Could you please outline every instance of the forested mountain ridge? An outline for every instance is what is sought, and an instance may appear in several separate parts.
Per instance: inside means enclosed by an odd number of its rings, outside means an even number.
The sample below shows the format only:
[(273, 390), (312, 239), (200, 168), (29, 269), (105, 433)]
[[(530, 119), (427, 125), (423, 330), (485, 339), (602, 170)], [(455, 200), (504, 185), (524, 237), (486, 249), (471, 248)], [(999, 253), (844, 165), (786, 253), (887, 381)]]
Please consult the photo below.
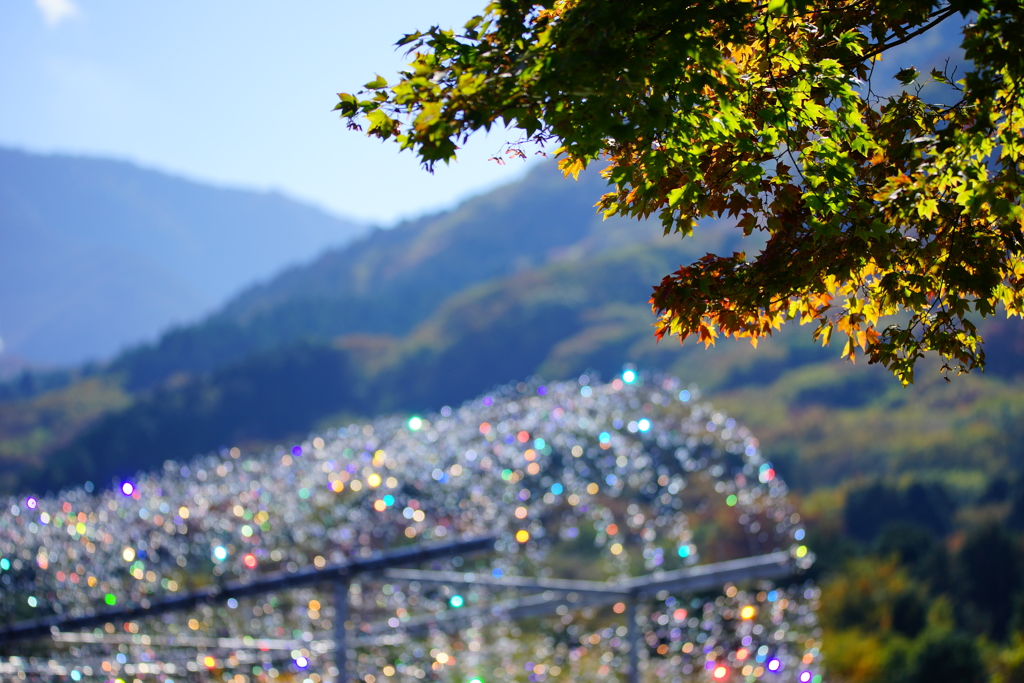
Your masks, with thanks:
[(345, 244), (366, 231), (365, 227), (274, 193), (212, 187), (119, 161), (62, 155), (41, 155), (0, 148), (0, 334), (7, 354), (15, 354), (37, 364), (66, 364), (108, 358), (125, 347), (153, 337), (170, 325), (188, 323), (213, 310), (246, 285), (277, 273), (284, 266), (310, 259), (327, 247)]
[[(496, 383), (539, 371), (618, 367), (625, 346), (610, 354), (605, 348), (610, 336), (637, 337), (652, 345), (645, 304), (649, 287), (661, 274), (708, 251), (730, 250), (739, 232), (708, 225), (688, 242), (662, 238), (659, 227), (633, 221), (603, 221), (592, 205), (604, 182), (594, 172), (566, 181), (552, 165), (542, 165), (518, 183), (478, 197), (449, 212), (374, 233), (251, 289), (204, 322), (170, 331), (158, 343), (133, 349), (91, 374), (112, 408), (124, 408), (123, 389), (135, 398), (126, 412), (82, 414), (82, 421), (50, 420), (34, 427), (30, 419), (18, 419), (0, 441), (9, 487), (27, 476), (34, 486), (48, 487), (68, 484), (49, 457), (58, 449), (71, 448), (82, 475), (102, 479), (116, 465), (110, 444), (131, 445), (132, 453), (150, 452), (153, 458), (179, 457), (229, 441), (268, 440), (300, 431), (338, 410), (363, 415), (390, 409), (423, 409), (443, 400), (451, 403)], [(277, 356), (292, 358), (307, 373), (309, 355), (322, 359), (333, 354), (356, 368), (343, 393), (327, 398), (300, 416), (290, 409), (281, 413), (294, 416), (280, 423), (265, 417), (257, 429), (234, 411), (210, 407), (234, 400), (246, 406), (258, 396), (270, 406), (280, 394), (280, 376), (262, 369), (280, 366)], [(23, 403), (20, 415), (43, 414), (43, 405), (76, 405), (74, 384), (64, 400), (60, 390)], [(209, 430), (160, 421), (179, 411), (205, 415)], [(46, 378), (26, 376), (24, 384), (46, 387)], [(122, 466), (139, 466), (138, 455), (132, 455)], [(92, 437), (80, 429), (95, 419)], [(133, 432), (141, 418), (149, 427)], [(323, 388), (310, 380), (312, 394)], [(579, 343), (590, 351), (577, 354)], [(168, 432), (161, 425), (178, 425)]]
[[(1003, 455), (1017, 433), (1007, 427), (1024, 416), (1024, 395), (1011, 379), (1024, 367), (1020, 326), (1011, 321), (992, 321), (990, 372), (946, 386), (922, 375), (919, 388), (900, 390), (876, 369), (839, 361), (837, 350), (817, 346), (805, 328), (789, 326), (755, 350), (745, 343), (721, 342), (717, 348), (654, 342), (648, 298), (651, 285), (666, 273), (709, 252), (730, 253), (738, 235), (720, 226), (703, 226), (692, 239), (663, 238), (658, 228), (630, 221), (601, 221), (591, 204), (602, 183), (591, 174), (574, 183), (542, 165), (520, 183), (477, 198), (450, 212), (375, 233), (251, 289), (202, 323), (170, 332), (157, 344), (127, 353), (83, 383), (7, 405), (12, 419), (0, 426), (0, 465), (4, 488), (57, 488), (90, 479), (102, 484), (110, 477), (226, 445), (259, 445), (300, 437), (316, 425), (389, 411), (419, 411), (454, 405), (494, 385), (536, 374), (552, 380), (594, 369), (608, 376), (628, 361), (649, 369), (666, 369), (714, 394), (716, 401), (766, 436), (764, 448), (799, 486), (818, 487), (883, 472), (892, 476), (938, 476), (942, 462), (956, 461), (972, 482), (985, 481), (1009, 463)], [(876, 418), (887, 439), (872, 439), (862, 425)], [(97, 410), (81, 411), (82, 396), (102, 397)]]
[(604, 221), (594, 208), (595, 197), (602, 192), (606, 182), (595, 172), (583, 174), (577, 182), (566, 181), (551, 163), (537, 166), (521, 180), (467, 200), (450, 211), (425, 216), (373, 234), (348, 247), (329, 250), (313, 262), (286, 271), (266, 283), (257, 284), (233, 299), (215, 316), (219, 319), (245, 320), (261, 312), (299, 300), (331, 299), (349, 295), (381, 297), (394, 291), (420, 297), (421, 320), (438, 305), (436, 297), (407, 290), (423, 284), (453, 292), (469, 284), (615, 246), (654, 239), (657, 230), (634, 221)]
[[(339, 335), (356, 333), (403, 335), (432, 314), (449, 296), (475, 284), (556, 262), (576, 260), (624, 245), (660, 241), (660, 229), (651, 224), (622, 220), (603, 221), (592, 205), (605, 183), (596, 173), (583, 174), (578, 182), (567, 181), (551, 164), (543, 164), (521, 181), (470, 200), (451, 211), (408, 222), (388, 230), (378, 230), (349, 246), (329, 251), (310, 263), (289, 270), (240, 294), (221, 310), (200, 323), (170, 331), (156, 343), (131, 350), (114, 361), (113, 368), (126, 376), (129, 386), (136, 390), (154, 386), (176, 374), (210, 371), (253, 354), (301, 339), (327, 340)], [(687, 251), (698, 256), (730, 239), (725, 232), (710, 227)]]

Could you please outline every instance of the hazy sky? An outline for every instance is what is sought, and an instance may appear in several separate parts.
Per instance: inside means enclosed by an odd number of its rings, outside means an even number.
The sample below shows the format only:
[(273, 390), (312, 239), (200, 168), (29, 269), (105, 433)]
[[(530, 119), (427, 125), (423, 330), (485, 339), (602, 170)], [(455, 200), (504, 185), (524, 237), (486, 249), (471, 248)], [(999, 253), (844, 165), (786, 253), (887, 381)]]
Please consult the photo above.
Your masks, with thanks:
[(520, 161), (502, 167), (487, 159), (500, 149), (501, 136), (476, 140), (460, 153), (460, 162), (430, 177), (407, 152), (348, 131), (332, 111), (338, 91), (353, 91), (379, 73), (389, 79), (404, 62), (392, 45), (403, 34), (435, 24), (459, 25), (483, 8), (487, 0), (377, 0), (373, 2), (310, 0), (293, 3), (259, 0), (191, 0), (131, 2), (108, 0), (1, 0), (0, 5), (0, 144), (32, 151), (86, 154), (115, 158), (217, 184), (279, 190), (341, 214), (383, 223), (451, 205), (459, 199), (518, 177), (527, 167)]

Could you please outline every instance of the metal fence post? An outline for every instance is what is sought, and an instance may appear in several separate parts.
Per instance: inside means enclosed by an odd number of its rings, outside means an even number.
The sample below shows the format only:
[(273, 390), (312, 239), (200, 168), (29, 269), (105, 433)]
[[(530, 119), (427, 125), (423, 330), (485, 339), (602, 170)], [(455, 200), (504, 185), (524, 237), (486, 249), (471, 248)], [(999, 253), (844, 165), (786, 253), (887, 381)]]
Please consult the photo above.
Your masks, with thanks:
[(335, 620), (334, 626), (335, 638), (335, 649), (334, 664), (338, 671), (336, 679), (339, 683), (348, 683), (349, 679), (348, 671), (347, 644), (347, 630), (346, 623), (349, 618), (349, 579), (339, 579), (334, 584)]
[(627, 680), (628, 683), (639, 683), (639, 629), (637, 623), (637, 604), (634, 599), (630, 599), (627, 603), (627, 622), (629, 649), (629, 668)]

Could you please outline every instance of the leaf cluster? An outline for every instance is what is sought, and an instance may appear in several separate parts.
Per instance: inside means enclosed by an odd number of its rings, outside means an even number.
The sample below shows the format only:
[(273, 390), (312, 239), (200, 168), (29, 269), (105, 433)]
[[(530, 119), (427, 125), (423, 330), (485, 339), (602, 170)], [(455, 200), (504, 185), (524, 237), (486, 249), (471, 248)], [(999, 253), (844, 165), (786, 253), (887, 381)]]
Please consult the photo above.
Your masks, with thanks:
[[(980, 335), (970, 316), (1024, 312), (1024, 213), (1020, 181), (1024, 165), (1022, 5), (1015, 0), (637, 0), (628, 9), (608, 0), (495, 1), (458, 32), (436, 28), (407, 35), (398, 44), (410, 50), (411, 63), (393, 86), (378, 76), (359, 95), (341, 94), (336, 108), (351, 126), (414, 151), (428, 169), (451, 160), (471, 133), (501, 125), (524, 135), (509, 151), (522, 155), (525, 144), (557, 141), (561, 169), (574, 177), (592, 162), (601, 162), (611, 189), (597, 204), (606, 216), (659, 217), (666, 233), (690, 236), (702, 218), (731, 219), (747, 236), (763, 232), (768, 244), (756, 254), (709, 255), (664, 277), (650, 298), (658, 336), (695, 337), (707, 346), (726, 335), (755, 343), (789, 320), (815, 324), (814, 337), (827, 344), (836, 330), (846, 336), (843, 355), (853, 360), (858, 352), (888, 368), (904, 384), (913, 381), (915, 363), (930, 352), (943, 358), (943, 371), (965, 372), (985, 365)], [(971, 67), (959, 80), (951, 70), (933, 71), (927, 79), (947, 91), (940, 102), (922, 98), (922, 75), (910, 65), (895, 74), (903, 89), (887, 97), (876, 96), (870, 80), (882, 54), (958, 16), (964, 21), (962, 47)]]

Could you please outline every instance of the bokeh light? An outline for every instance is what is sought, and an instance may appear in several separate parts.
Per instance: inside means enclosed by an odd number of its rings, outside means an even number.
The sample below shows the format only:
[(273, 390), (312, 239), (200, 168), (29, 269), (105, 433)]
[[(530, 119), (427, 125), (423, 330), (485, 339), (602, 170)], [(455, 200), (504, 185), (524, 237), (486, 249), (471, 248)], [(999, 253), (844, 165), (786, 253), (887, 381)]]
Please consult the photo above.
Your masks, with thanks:
[[(628, 370), (607, 385), (587, 376), (567, 382), (517, 383), (437, 414), (388, 417), (331, 428), (297, 445), (282, 445), (251, 456), (235, 447), (141, 475), (113, 491), (72, 490), (37, 498), (34, 510), (25, 498), (0, 500), (0, 581), (0, 619), (81, 616), (95, 605), (122, 606), (179, 596), (193, 588), (281, 571), (283, 575), (366, 557), (396, 547), (486, 535), (499, 538), (494, 555), (439, 560), (423, 569), (513, 581), (522, 576), (609, 581), (775, 551), (787, 552), (797, 568), (808, 568), (814, 559), (785, 483), (761, 454), (756, 437), (677, 379)], [(493, 617), (507, 605), (530, 597), (509, 584), (452, 586), (379, 577), (362, 577), (350, 587), (351, 674), (365, 682), (389, 679), (548, 683), (615, 678), (629, 663), (625, 602), (593, 607), (568, 604), (523, 624)], [(333, 682), (334, 597), (329, 586), (289, 590), (114, 624), (31, 643), (40, 656), (35, 680), (67, 680), (73, 670), (86, 680), (190, 680), (209, 656), (225, 680), (271, 681), (292, 675), (301, 658), (312, 683)], [(818, 673), (821, 642), (815, 614), (821, 591), (798, 577), (781, 589), (764, 580), (698, 594), (661, 590), (636, 607), (643, 682), (706, 680), (722, 667), (728, 680), (788, 671)], [(447, 611), (469, 621), (446, 629), (419, 628)], [(0, 652), (0, 678), (8, 673), (15, 651)]]

